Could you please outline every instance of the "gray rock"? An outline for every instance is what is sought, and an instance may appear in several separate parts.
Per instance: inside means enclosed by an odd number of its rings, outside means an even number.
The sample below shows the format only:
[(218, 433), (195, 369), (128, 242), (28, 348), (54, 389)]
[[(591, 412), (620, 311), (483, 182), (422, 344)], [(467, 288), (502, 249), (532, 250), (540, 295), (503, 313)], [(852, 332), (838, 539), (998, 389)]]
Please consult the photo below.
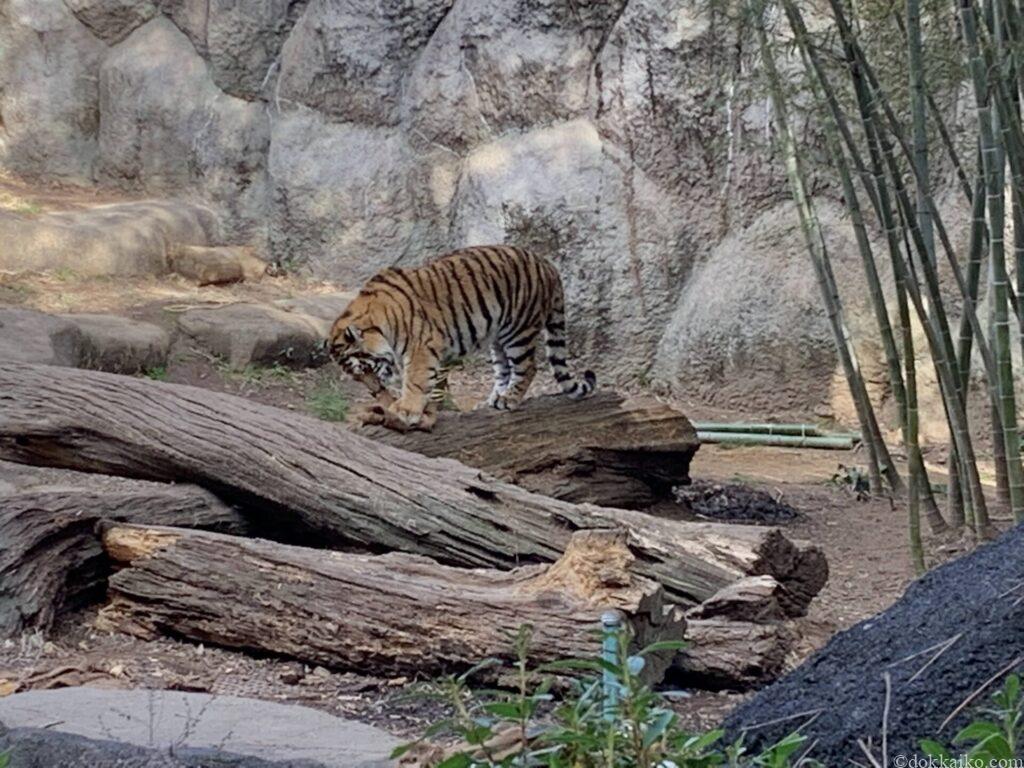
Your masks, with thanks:
[[(768, 409), (783, 407), (800, 408), (832, 402), (835, 364), (834, 340), (823, 311), (819, 290), (794, 207), (786, 203), (762, 215), (751, 227), (726, 238), (688, 278), (676, 307), (667, 324), (652, 373), (654, 377), (666, 382), (684, 380), (689, 390), (712, 404)], [(834, 202), (817, 206), (839, 285), (849, 289), (850, 319), (870, 318), (861, 264), (853, 243), (846, 241), (845, 216)], [(840, 395), (846, 383), (838, 381)]]
[(70, 314), (60, 316), (78, 328), (82, 338), (81, 348), (77, 366), (114, 373), (135, 374), (166, 365), (170, 340), (168, 333), (158, 326), (128, 318), (111, 315), (95, 314)]
[(207, 60), (214, 83), (228, 94), (249, 100), (257, 99), (267, 91), (282, 45), (309, 0), (264, 0), (241, 2), (237, 0), (158, 0), (161, 8), (189, 38), (199, 53)]
[(200, 286), (205, 285), (231, 283), (246, 280), (259, 280), (266, 273), (266, 263), (251, 253), (249, 248), (224, 246), (219, 247), (183, 246), (172, 252), (170, 259), (172, 271), (196, 282)]
[(81, 22), (97, 36), (109, 44), (113, 44), (122, 40), (138, 27), (153, 17), (158, 12), (156, 6), (149, 0), (64, 0), (67, 6)]
[(459, 159), (439, 150), (414, 152), (399, 130), (327, 123), (315, 113), (301, 110), (275, 121), (269, 163), (270, 182), (273, 198), (269, 227), (269, 249), (272, 260), (286, 265), (305, 264), (317, 274), (344, 277), (346, 282), (361, 282), (383, 267), (395, 263), (416, 263), (444, 248), (447, 237), (446, 209), (454, 191)]
[(168, 269), (166, 253), (181, 244), (203, 245), (216, 243), (220, 239), (218, 219), (211, 209), (198, 204), (167, 200), (101, 205), (88, 208), (28, 216), (0, 211), (0, 268), (13, 271), (29, 271), (51, 269), (67, 269), (84, 276), (117, 275), (125, 276), (163, 274)]
[(227, 236), (240, 236), (253, 231), (265, 199), (264, 168), (270, 131), (263, 107), (226, 95), (213, 83), (206, 65), (183, 33), (169, 20), (160, 17), (152, 19), (111, 50), (100, 70), (99, 172), (103, 178), (124, 185), (140, 186), (148, 190), (196, 187), (226, 214)]
[(415, 66), (404, 95), (403, 109), (412, 130), (427, 140), (458, 148), (516, 129), (527, 129), (591, 114), (596, 106), (595, 89), (590, 85), (593, 64), (626, 1), (566, 3), (561, 0), (460, 0), (437, 28)]
[(62, 318), (33, 310), (0, 307), (0, 361), (67, 366), (76, 366), (81, 355), (84, 342), (80, 330), (72, 323)]
[(225, 360), (232, 369), (241, 370), (249, 366), (266, 366), (281, 365), (293, 368), (308, 367), (318, 361), (318, 347), (324, 339), (315, 324), (303, 317), (273, 306), (240, 303), (214, 308), (196, 308), (182, 313), (178, 319), (178, 329), (203, 348)]
[(301, 316), (316, 327), (321, 338), (326, 338), (334, 322), (356, 295), (356, 292), (336, 292), (332, 293), (314, 294), (295, 298), (284, 299), (275, 301), (274, 305), (288, 312)]
[(10, 0), (0, 8), (0, 121), (3, 137), (0, 141), (0, 161), (9, 171), (30, 176), (84, 183), (91, 179), (97, 152), (97, 134), (99, 120), (97, 74), (106, 46), (92, 35), (68, 10), (61, 0)]
[(376, 126), (395, 125), (398, 120), (398, 104), (404, 80), (417, 56), (452, 5), (453, 0), (423, 0), (413, 3), (402, 0), (382, 0), (373, 4), (361, 0), (311, 0), (282, 49), (279, 89), (281, 98), (311, 107), (335, 119)]
[[(380, 729), (297, 705), (286, 705), (236, 697), (158, 690), (106, 690), (93, 687), (22, 692), (0, 699), (0, 721), (13, 730), (0, 738), (15, 744), (15, 750), (45, 750), (46, 743), (37, 729), (48, 728), (48, 732), (103, 740), (105, 744), (84, 744), (76, 739), (65, 740), (63, 745), (79, 762), (12, 762), (12, 766), (137, 766), (200, 766), (227, 765), (246, 766), (279, 765), (333, 768), (351, 768), (389, 765), (388, 756), (399, 741)], [(174, 762), (140, 762), (116, 763), (109, 757), (113, 742), (147, 748), (167, 759), (172, 748)], [(134, 760), (155, 757), (126, 748), (123, 753)], [(90, 754), (107, 762), (88, 763), (83, 760)], [(224, 752), (226, 762), (214, 762)]]

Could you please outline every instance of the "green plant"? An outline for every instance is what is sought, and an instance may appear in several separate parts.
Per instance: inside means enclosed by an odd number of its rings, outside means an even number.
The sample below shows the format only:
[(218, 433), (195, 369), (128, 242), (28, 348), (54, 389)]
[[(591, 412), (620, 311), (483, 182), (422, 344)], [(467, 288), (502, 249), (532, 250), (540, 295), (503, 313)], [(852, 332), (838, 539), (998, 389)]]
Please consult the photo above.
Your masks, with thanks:
[(168, 376), (167, 366), (155, 366), (150, 368), (145, 369), (142, 373), (143, 377), (156, 381), (166, 381)]
[[(621, 632), (605, 636), (615, 638), (613, 658), (580, 659), (549, 663), (531, 669), (527, 661), (531, 628), (522, 627), (515, 641), (516, 660), (510, 670), (495, 659), (486, 660), (460, 676), (449, 676), (422, 686), (415, 695), (432, 697), (447, 704), (452, 716), (431, 725), (420, 740), (401, 746), (392, 754), (395, 758), (423, 746), (426, 739), (456, 736), (462, 743), (445, 751), (438, 768), (468, 768), (472, 766), (547, 766), (551, 768), (652, 768), (669, 765), (679, 768), (762, 766), (786, 768), (807, 739), (796, 732), (759, 754), (749, 756), (741, 740), (721, 748), (722, 730), (693, 735), (681, 726), (678, 715), (640, 677), (645, 658), (651, 654), (676, 651), (683, 643), (657, 643), (629, 656), (627, 636)], [(473, 689), (468, 682), (483, 675), (511, 683), (511, 690)], [(563, 688), (560, 698), (552, 694), (558, 683)]]
[(0, 754), (0, 768), (8, 768), (10, 761), (10, 752), (4, 752)]
[(349, 406), (348, 399), (337, 382), (327, 381), (321, 383), (307, 396), (306, 403), (307, 409), (314, 415), (323, 420), (335, 422), (344, 421), (347, 415)]
[[(971, 765), (1002, 765), (1024, 754), (1024, 698), (1021, 694), (1021, 684), (1019, 675), (1011, 673), (1007, 678), (1002, 688), (992, 695), (993, 706), (982, 710), (979, 717), (959, 731), (952, 741), (954, 745), (967, 747), (967, 751), (962, 753), (961, 757), (972, 758)], [(953, 764), (952, 750), (933, 740), (925, 739), (920, 741), (921, 750), (928, 756), (943, 760), (943, 764)]]

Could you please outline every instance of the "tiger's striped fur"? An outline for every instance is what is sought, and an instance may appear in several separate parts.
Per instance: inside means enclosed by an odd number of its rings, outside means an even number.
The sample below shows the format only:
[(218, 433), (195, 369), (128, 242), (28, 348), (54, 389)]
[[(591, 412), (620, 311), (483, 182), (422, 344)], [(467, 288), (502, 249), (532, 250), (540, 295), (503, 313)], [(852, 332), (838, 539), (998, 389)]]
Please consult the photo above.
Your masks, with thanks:
[(376, 397), (389, 381), (401, 380), (401, 397), (388, 405), (392, 426), (430, 428), (436, 415), (438, 383), (445, 371), (445, 363), (483, 349), (490, 350), (495, 382), (487, 403), (500, 410), (517, 408), (536, 374), (535, 352), (540, 331), (544, 329), (550, 365), (564, 393), (576, 399), (592, 393), (597, 379), (590, 370), (578, 379), (568, 369), (562, 282), (556, 268), (548, 260), (518, 248), (503, 246), (483, 246), (463, 249), (437, 258), (416, 269), (388, 268), (370, 279), (333, 325), (328, 340), (329, 351), (348, 373), (365, 383)]

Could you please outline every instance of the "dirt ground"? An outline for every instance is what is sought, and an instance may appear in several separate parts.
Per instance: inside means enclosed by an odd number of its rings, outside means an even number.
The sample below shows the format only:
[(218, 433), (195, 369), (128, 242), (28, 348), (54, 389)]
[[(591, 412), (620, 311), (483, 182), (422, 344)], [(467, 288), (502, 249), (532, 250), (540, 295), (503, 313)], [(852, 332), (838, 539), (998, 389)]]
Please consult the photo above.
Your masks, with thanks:
[[(440, 716), (440, 706), (412, 696), (414, 680), (378, 678), (358, 671), (335, 671), (167, 638), (149, 643), (124, 636), (99, 633), (92, 626), (95, 607), (67, 617), (46, 637), (32, 635), (0, 643), (0, 695), (16, 690), (83, 684), (198, 690), (227, 695), (246, 695), (307, 705), (374, 723), (402, 736), (416, 735)], [(783, 524), (791, 537), (812, 541), (824, 550), (832, 570), (828, 583), (799, 624), (800, 642), (790, 661), (795, 666), (833, 634), (891, 605), (915, 576), (908, 557), (905, 509), (885, 498), (858, 500), (848, 487), (832, 478), (840, 466), (864, 466), (865, 460), (858, 452), (703, 445), (690, 470), (694, 479), (743, 484), (766, 492), (797, 510), (797, 517)], [(338, 290), (343, 287), (293, 278), (267, 278), (260, 283), (198, 289), (179, 279), (87, 280), (52, 273), (32, 276), (0, 275), (0, 302), (50, 311), (115, 312), (171, 326), (180, 307), (248, 300), (263, 301), (306, 293)], [(333, 367), (301, 372), (273, 369), (231, 373), (198, 349), (176, 348), (161, 379), (229, 392), (281, 407), (310, 410), (310, 396), (320, 386), (339, 377)], [(695, 729), (713, 727), (746, 693), (675, 692), (672, 699), (686, 722)], [(489, 367), (481, 363), (452, 374), (452, 396), (456, 407), (471, 408), (486, 392)], [(749, 414), (712, 412), (692, 403), (676, 403), (692, 418), (742, 419)], [(934, 540), (927, 542), (934, 561), (946, 559), (963, 550), (964, 543)], [(365, 396), (358, 387), (346, 385), (342, 388), (353, 405)]]

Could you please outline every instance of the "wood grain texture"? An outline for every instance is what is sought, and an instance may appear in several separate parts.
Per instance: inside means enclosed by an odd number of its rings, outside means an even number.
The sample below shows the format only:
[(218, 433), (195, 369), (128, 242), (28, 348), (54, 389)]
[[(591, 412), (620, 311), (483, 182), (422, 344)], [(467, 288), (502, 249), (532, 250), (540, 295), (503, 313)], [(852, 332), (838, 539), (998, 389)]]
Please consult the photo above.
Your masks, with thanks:
[(241, 503), (258, 503), (264, 511), (376, 551), (403, 551), (425, 555), (451, 565), (511, 568), (522, 563), (552, 561), (560, 556), (575, 529), (620, 528), (627, 532), (629, 546), (637, 559), (637, 571), (663, 585), (670, 600), (688, 606), (704, 601), (728, 584), (749, 575), (768, 574), (785, 586), (791, 598), (786, 611), (799, 615), (827, 579), (827, 564), (819, 549), (789, 540), (778, 528), (662, 520), (638, 511), (574, 504), (534, 494), (450, 459), (434, 459), (387, 445), (315, 419), (228, 395), (185, 386), (75, 369), (10, 363), (0, 364), (0, 459), (143, 478), (195, 482)]
[(558, 499), (579, 503), (588, 502), (610, 507), (642, 508), (671, 497), (672, 486), (689, 484), (689, 464), (699, 445), (695, 430), (683, 414), (651, 398), (626, 398), (612, 391), (601, 391), (586, 399), (575, 401), (563, 396), (547, 395), (527, 399), (517, 411), (501, 412), (487, 407), (462, 413), (442, 412), (432, 431), (401, 433), (381, 427), (363, 427), (360, 432), (377, 440), (427, 456), (453, 458), (532, 491)]
[[(110, 603), (99, 612), (98, 627), (148, 637), (165, 632), (223, 646), (267, 651), (312, 663), (377, 672), (429, 675), (465, 669), (487, 658), (515, 661), (514, 639), (521, 625), (532, 625), (531, 663), (594, 656), (602, 610), (619, 609), (637, 644), (682, 639), (685, 623), (680, 609), (666, 611), (660, 586), (632, 572), (634, 561), (621, 532), (587, 531), (573, 535), (565, 555), (552, 565), (527, 566), (510, 571), (447, 567), (425, 557), (405, 554), (370, 555), (330, 552), (260, 540), (178, 529), (114, 525), (102, 537), (109, 556), (126, 566), (110, 577)], [(648, 660), (647, 675), (659, 680), (674, 654), (668, 653)]]
[(95, 527), (101, 521), (162, 524), (212, 529), (241, 534), (248, 532), (247, 522), (239, 513), (212, 494), (196, 486), (153, 483), (120, 479), (113, 483), (83, 484), (76, 479), (75, 484), (20, 490), (0, 495), (0, 637), (10, 637), (27, 630), (46, 630), (60, 612), (101, 594), (109, 568)]

